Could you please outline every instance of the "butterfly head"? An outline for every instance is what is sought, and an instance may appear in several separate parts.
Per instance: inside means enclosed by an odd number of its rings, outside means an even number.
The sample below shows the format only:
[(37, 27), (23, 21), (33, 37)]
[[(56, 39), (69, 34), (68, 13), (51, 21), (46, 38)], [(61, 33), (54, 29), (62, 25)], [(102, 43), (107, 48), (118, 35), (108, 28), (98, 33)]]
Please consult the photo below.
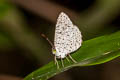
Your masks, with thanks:
[(56, 50), (57, 49), (52, 48), (52, 53), (58, 58), (63, 58), (67, 55), (61, 53)]
[(58, 58), (60, 58), (60, 54), (59, 56), (55, 48), (52, 48), (52, 53)]
[(53, 47), (52, 49), (52, 52), (55, 56), (56, 52), (56, 51)]

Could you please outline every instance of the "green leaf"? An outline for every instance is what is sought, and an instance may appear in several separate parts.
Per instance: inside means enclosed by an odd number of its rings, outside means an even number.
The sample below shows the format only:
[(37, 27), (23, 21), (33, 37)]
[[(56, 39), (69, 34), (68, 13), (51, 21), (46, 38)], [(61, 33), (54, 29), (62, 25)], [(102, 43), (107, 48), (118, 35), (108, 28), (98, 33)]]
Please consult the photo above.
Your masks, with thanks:
[(71, 53), (72, 57), (78, 62), (76, 64), (71, 61), (72, 62), (68, 62), (65, 58), (64, 61), (64, 63), (65, 67), (62, 67), (61, 64), (60, 59), (59, 61), (60, 69), (57, 69), (56, 66), (53, 61), (39, 69), (33, 72), (29, 75), (27, 77), (26, 76), (24, 80), (44, 80), (48, 79), (53, 76), (57, 74), (67, 70), (73, 67), (78, 66), (87, 66), (99, 64), (109, 61), (119, 56), (120, 56), (120, 32), (117, 32), (110, 35), (107, 35), (99, 37), (89, 40), (83, 42), (81, 48), (72, 54)]

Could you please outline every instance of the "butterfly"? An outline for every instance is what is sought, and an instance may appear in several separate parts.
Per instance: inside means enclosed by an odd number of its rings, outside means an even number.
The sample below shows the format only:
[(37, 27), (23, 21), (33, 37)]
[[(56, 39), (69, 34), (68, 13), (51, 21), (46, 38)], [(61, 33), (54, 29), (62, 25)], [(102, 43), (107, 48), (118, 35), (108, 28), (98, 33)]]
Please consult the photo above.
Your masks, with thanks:
[(55, 56), (55, 64), (56, 64), (58, 69), (59, 69), (59, 65), (57, 59), (61, 59), (62, 65), (64, 68), (63, 60), (65, 57), (68, 61), (70, 60), (66, 57), (69, 56), (69, 57), (73, 62), (78, 63), (71, 57), (70, 53), (74, 52), (75, 51), (80, 48), (80, 47), (82, 43), (82, 37), (81, 32), (77, 26), (73, 24), (69, 17), (63, 12), (61, 12), (58, 17), (55, 30), (54, 43), (53, 45), (52, 43), (43, 33), (42, 36), (46, 38), (47, 41), (51, 44), (52, 48), (52, 52)]

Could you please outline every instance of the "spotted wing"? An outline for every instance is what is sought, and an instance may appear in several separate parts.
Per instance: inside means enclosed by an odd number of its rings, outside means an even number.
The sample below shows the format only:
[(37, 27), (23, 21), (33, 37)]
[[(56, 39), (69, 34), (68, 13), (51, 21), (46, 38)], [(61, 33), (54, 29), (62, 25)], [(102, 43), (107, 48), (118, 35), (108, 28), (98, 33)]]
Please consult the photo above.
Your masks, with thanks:
[(82, 42), (82, 38), (81, 33), (77, 26), (73, 25), (73, 24), (69, 18), (65, 13), (61, 12), (57, 20), (57, 22), (55, 32), (54, 44), (57, 52), (64, 55), (65, 54), (71, 53), (72, 52), (76, 50), (80, 47)]

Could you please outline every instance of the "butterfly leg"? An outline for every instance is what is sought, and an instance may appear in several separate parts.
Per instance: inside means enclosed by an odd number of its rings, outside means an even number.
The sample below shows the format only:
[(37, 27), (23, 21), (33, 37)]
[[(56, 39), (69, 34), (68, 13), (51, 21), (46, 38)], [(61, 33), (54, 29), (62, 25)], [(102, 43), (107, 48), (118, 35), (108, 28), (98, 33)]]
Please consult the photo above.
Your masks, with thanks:
[(55, 55), (54, 59), (55, 61), (55, 65), (57, 65), (57, 69), (59, 69), (59, 65), (57, 60)]
[(63, 59), (61, 57), (61, 61), (63, 68), (64, 66)]
[(74, 60), (70, 54), (68, 54), (69, 58), (75, 63), (76, 63), (78, 62)]
[(69, 63), (70, 61), (66, 55), (66, 59)]

